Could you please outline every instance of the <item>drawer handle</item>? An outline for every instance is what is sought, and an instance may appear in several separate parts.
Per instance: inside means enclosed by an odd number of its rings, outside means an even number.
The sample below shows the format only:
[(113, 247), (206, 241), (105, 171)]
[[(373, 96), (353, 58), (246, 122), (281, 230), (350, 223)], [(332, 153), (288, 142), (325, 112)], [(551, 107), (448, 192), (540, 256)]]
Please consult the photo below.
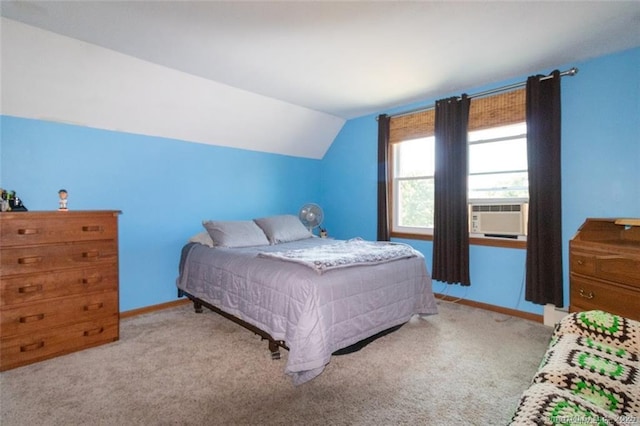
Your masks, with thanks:
[(85, 305), (84, 308), (85, 311), (92, 311), (97, 310), (103, 308), (104, 304), (101, 302), (90, 305)]
[(94, 226), (83, 226), (82, 229), (83, 232), (98, 232), (102, 230), (102, 227), (97, 225), (92, 225)]
[(39, 314), (24, 317), (20, 317), (19, 320), (20, 323), (26, 323), (43, 320), (45, 318), (45, 314), (43, 312)]
[(586, 263), (581, 259), (577, 261), (577, 264), (579, 265), (583, 265)]
[(100, 252), (96, 250), (92, 250), (92, 251), (83, 252), (82, 255), (83, 258), (90, 259), (95, 259), (99, 257), (100, 256)]
[(86, 278), (82, 278), (81, 282), (84, 284), (96, 284), (102, 282), (102, 277), (101, 275), (97, 275), (97, 276), (88, 277)]
[(39, 349), (43, 347), (44, 347), (44, 341), (41, 341), (36, 343), (20, 346), (20, 352), (26, 352)]
[(42, 287), (43, 288), (41, 284), (36, 284), (38, 285), (34, 285), (22, 287), (18, 288), (18, 293), (22, 294), (33, 293), (42, 291)]
[(594, 293), (591, 291), (590, 291), (587, 293), (585, 293), (584, 289), (580, 289), (579, 293), (581, 297), (588, 299), (593, 299), (594, 297)]
[(84, 331), (84, 336), (87, 337), (94, 336), (100, 334), (104, 331), (104, 327), (100, 327), (90, 330), (88, 330)]
[(43, 258), (40, 256), (32, 256), (34, 257), (29, 257), (19, 258), (18, 261), (19, 264), (24, 265), (33, 264), (41, 262)]
[(24, 228), (22, 229), (18, 229), (17, 233), (20, 235), (31, 235), (36, 234), (39, 232), (38, 229), (28, 229)]

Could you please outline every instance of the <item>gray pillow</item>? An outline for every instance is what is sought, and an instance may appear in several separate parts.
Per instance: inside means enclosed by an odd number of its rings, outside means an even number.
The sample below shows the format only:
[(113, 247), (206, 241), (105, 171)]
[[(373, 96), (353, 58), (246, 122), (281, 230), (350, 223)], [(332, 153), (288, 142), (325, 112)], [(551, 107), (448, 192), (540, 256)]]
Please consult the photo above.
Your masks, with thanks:
[(292, 215), (280, 215), (257, 219), (253, 221), (263, 230), (271, 244), (275, 244), (306, 239), (312, 237), (312, 233), (308, 230), (296, 216)]
[(252, 221), (204, 221), (203, 225), (211, 237), (215, 246), (234, 248), (263, 245), (270, 245), (263, 231)]
[(211, 247), (215, 246), (211, 237), (208, 232), (203, 231), (191, 237), (188, 241), (190, 242), (202, 244)]

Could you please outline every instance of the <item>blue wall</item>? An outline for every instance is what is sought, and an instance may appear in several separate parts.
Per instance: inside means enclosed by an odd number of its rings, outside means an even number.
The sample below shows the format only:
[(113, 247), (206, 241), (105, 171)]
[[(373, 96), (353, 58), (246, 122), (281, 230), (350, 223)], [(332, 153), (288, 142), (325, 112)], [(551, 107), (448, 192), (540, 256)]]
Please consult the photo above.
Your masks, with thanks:
[[(319, 201), (325, 209), (325, 224), (331, 235), (341, 239), (359, 236), (369, 239), (376, 238), (377, 126), (374, 115), (348, 120), (323, 160), (311, 160), (61, 124), (4, 116), (0, 120), (0, 186), (16, 191), (30, 210), (56, 210), (57, 190), (64, 187), (69, 190), (69, 209), (120, 209), (120, 298), (123, 311), (170, 301), (176, 299), (175, 282), (180, 249), (188, 237), (202, 230), (202, 219), (249, 219), (270, 214), (295, 213), (304, 202)], [(576, 77), (564, 77), (562, 82), (563, 106), (563, 220), (565, 279), (565, 303), (568, 303), (568, 241), (586, 217), (640, 216), (640, 48), (580, 63), (557, 65), (562, 70), (576, 65), (580, 70)], [(471, 288), (434, 283), (434, 290), (453, 296), (540, 314), (542, 307), (523, 301), (524, 250), (471, 246)], [(431, 242), (404, 240), (424, 253), (430, 269), (432, 250)], [(527, 76), (467, 90), (470, 94), (524, 80)], [(433, 104), (434, 98), (381, 113), (387, 113)], [(442, 98), (460, 93), (443, 93)], [(535, 73), (551, 70), (531, 70)]]
[(1, 120), (1, 187), (16, 191), (29, 210), (57, 210), (58, 188), (69, 190), (69, 210), (113, 209), (122, 211), (119, 221), (120, 271), (120, 310), (124, 311), (165, 302), (176, 299), (175, 281), (181, 247), (191, 235), (204, 230), (201, 225), (203, 219), (239, 220), (284, 213), (296, 213), (303, 203), (319, 200), (320, 161), (220, 147), (27, 119), (3, 116)]
[[(576, 65), (580, 72), (574, 77), (563, 77), (562, 86), (563, 223), (565, 286), (565, 305), (568, 305), (568, 242), (586, 217), (640, 217), (640, 48), (630, 50), (575, 64), (558, 64), (557, 69), (564, 70)], [(331, 234), (339, 238), (359, 237), (376, 238), (377, 134), (376, 116), (381, 113), (387, 114), (433, 104), (436, 99), (429, 99), (422, 103), (413, 104), (348, 121), (332, 145), (322, 164), (322, 201), (325, 208), (326, 226)], [(525, 301), (523, 288), (525, 261), (525, 250), (472, 246), (470, 250), (471, 287), (452, 286), (434, 282), (434, 290), (453, 296), (538, 314), (542, 313), (542, 307)], [(425, 255), (428, 267), (431, 268), (432, 242), (412, 240), (401, 240), (412, 245)], [(515, 79), (477, 88), (469, 88), (466, 92), (471, 94), (526, 80), (526, 75)], [(532, 70), (531, 74), (548, 73), (550, 70)], [(439, 99), (461, 93), (443, 93)]]

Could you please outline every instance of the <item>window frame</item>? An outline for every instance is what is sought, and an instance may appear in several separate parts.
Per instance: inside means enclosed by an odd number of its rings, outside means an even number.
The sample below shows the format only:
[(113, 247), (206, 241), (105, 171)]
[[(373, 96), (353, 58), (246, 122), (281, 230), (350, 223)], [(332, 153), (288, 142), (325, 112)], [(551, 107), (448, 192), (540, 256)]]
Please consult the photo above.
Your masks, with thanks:
[[(397, 208), (398, 182), (408, 178), (396, 178), (395, 174), (397, 158), (395, 158), (395, 144), (424, 137), (434, 136), (435, 130), (435, 114), (433, 108), (409, 115), (416, 116), (421, 113), (422, 117), (408, 117), (394, 127), (393, 118), (390, 127), (390, 141), (387, 154), (388, 161), (387, 192), (389, 201), (388, 212), (390, 227), (390, 237), (397, 238), (433, 241), (433, 227), (400, 227), (397, 223)], [(472, 99), (470, 117), (470, 125), (468, 132), (524, 122), (526, 123), (524, 99), (525, 95), (524, 90), (520, 89), (484, 98), (478, 99), (475, 104), (481, 106), (474, 111), (474, 99)], [(473, 245), (526, 249), (526, 236), (522, 239), (517, 239), (481, 236), (470, 233), (469, 243)], [(476, 141), (468, 144), (491, 143), (483, 141)], [(426, 177), (411, 177), (411, 179), (430, 178)], [(513, 135), (502, 139), (514, 139)]]

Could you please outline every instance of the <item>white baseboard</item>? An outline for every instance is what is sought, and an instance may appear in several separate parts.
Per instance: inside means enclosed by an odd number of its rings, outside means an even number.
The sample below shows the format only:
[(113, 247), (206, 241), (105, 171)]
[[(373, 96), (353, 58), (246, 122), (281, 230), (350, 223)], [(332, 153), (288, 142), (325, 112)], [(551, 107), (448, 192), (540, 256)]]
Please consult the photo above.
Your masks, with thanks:
[(544, 307), (543, 317), (545, 325), (553, 327), (565, 316), (568, 315), (568, 311), (563, 308), (558, 308), (552, 304), (546, 304)]

